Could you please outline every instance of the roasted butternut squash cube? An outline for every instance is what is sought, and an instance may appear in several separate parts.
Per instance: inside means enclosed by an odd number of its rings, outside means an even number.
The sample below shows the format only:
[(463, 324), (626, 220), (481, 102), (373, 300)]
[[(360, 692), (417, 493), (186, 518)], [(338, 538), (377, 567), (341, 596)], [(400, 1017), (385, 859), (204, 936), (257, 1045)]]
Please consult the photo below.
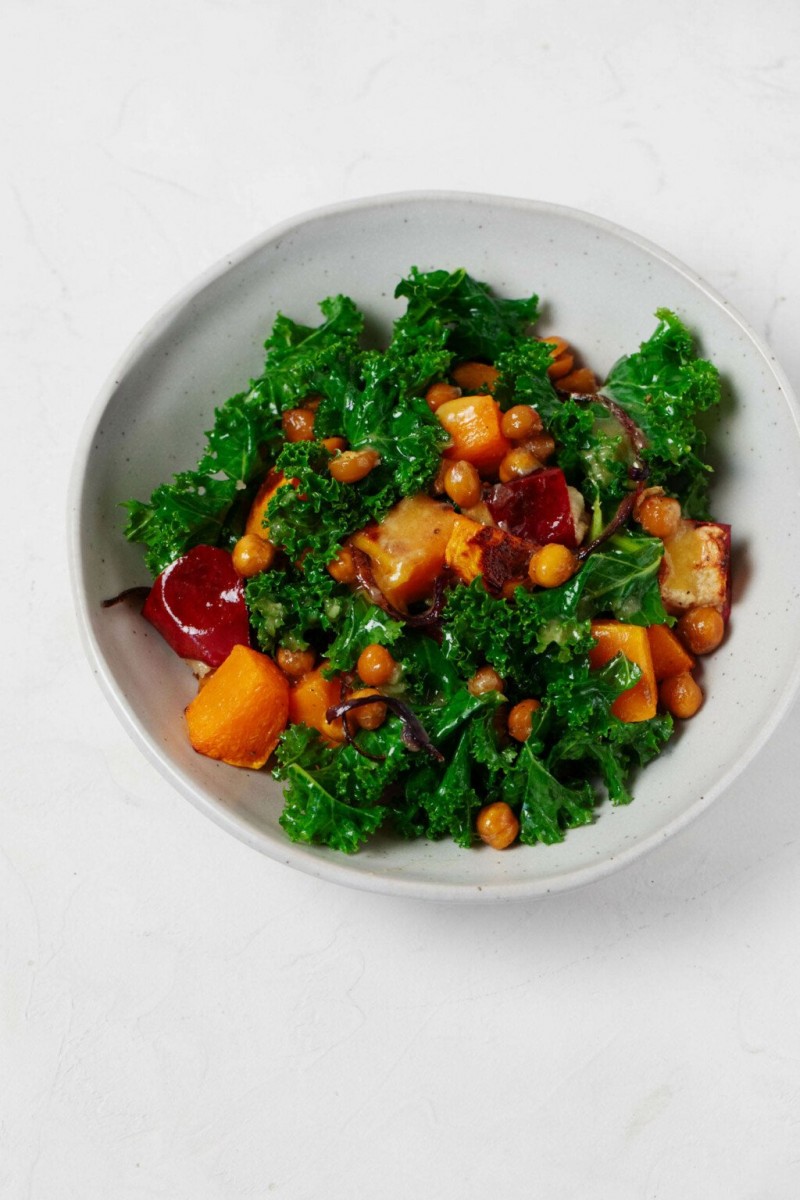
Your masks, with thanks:
[(352, 545), (369, 557), (375, 581), (388, 600), (397, 608), (404, 609), (410, 604), (430, 597), (435, 581), (444, 568), (446, 547), (456, 515), (452, 507), (423, 494), (405, 498), (392, 508), (380, 523), (374, 523), (357, 532), (350, 540)]
[(657, 714), (657, 688), (647, 628), (610, 620), (598, 620), (591, 623), (591, 632), (597, 643), (589, 653), (590, 665), (596, 669), (603, 666), (620, 653), (640, 668), (641, 676), (635, 685), (619, 695), (612, 705), (612, 713), (624, 722), (637, 722), (650, 719)]
[(526, 580), (532, 549), (528, 542), (494, 526), (484, 525), (463, 515), (457, 515), (446, 547), (445, 561), (463, 583), (468, 583), (482, 575), (487, 592), (496, 596), (504, 594), (510, 585), (518, 585)]
[(216, 671), (208, 677), (185, 713), (191, 745), (198, 752), (234, 766), (256, 769), (263, 767), (273, 752), (289, 717), (289, 684), (282, 672), (268, 656), (243, 645), (236, 645)]
[(477, 361), (466, 361), (457, 365), (451, 372), (451, 377), (456, 385), (461, 388), (463, 392), (475, 393), (484, 391), (492, 393), (499, 377), (499, 372), (495, 366)]
[(270, 470), (259, 489), (250, 508), (245, 527), (245, 534), (253, 534), (264, 540), (269, 540), (269, 527), (264, 523), (268, 504), (279, 488), (290, 483), (296, 486), (298, 481), (294, 479), (287, 479), (281, 471)]
[(329, 742), (340, 742), (344, 740), (343, 724), (341, 719), (329, 723), (326, 717), (327, 710), (338, 704), (341, 698), (341, 683), (339, 677), (325, 678), (322, 672), (329, 665), (323, 661), (318, 667), (302, 676), (289, 691), (288, 718), (291, 723), (302, 723), (317, 731)]
[(498, 405), (490, 394), (462, 396), (444, 403), (436, 411), (436, 416), (450, 436), (451, 444), (444, 450), (444, 457), (471, 462), (480, 472), (491, 473), (496, 471), (501, 461), (512, 447), (512, 443), (503, 435), (501, 428), (502, 415)]
[(695, 660), (668, 626), (664, 625), (654, 625), (647, 628), (656, 682), (687, 672), (691, 672), (695, 665)]

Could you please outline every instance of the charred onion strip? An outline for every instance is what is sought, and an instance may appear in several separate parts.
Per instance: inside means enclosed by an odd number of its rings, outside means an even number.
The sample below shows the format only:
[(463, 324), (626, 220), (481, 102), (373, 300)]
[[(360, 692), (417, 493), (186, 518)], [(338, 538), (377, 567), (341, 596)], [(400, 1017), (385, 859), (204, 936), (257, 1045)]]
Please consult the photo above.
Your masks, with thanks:
[(125, 589), (116, 596), (106, 599), (101, 602), (103, 608), (110, 608), (129, 599), (137, 598), (144, 602), (152, 588), (145, 586), (135, 586)]
[[(384, 762), (386, 755), (373, 755), (360, 746), (355, 738), (346, 715), (342, 719), (342, 728), (345, 742), (360, 754), (374, 762)], [(346, 698), (346, 688), (352, 681), (352, 675), (342, 675), (340, 686), (340, 698), (339, 709), (346, 705), (348, 710), (359, 706), (357, 702), (347, 704)], [(326, 720), (330, 720), (329, 714), (334, 709), (329, 709), (326, 715)]]
[(594, 552), (620, 528), (626, 523), (632, 512), (643, 485), (639, 484), (635, 490), (631, 492), (623, 499), (611, 520), (592, 542), (576, 551), (578, 561), (583, 561)]
[(352, 547), (352, 552), (356, 578), (360, 587), (366, 592), (372, 602), (393, 618), (413, 628), (429, 628), (439, 625), (444, 607), (446, 579), (442, 574), (435, 581), (433, 602), (429, 608), (422, 613), (410, 614), (397, 609), (388, 599), (375, 581), (369, 556), (360, 550)]
[(329, 708), (326, 713), (326, 721), (332, 722), (342, 717), (346, 739), (358, 752), (375, 761), (383, 761), (383, 757), (377, 759), (362, 749), (349, 734), (346, 714), (356, 708), (376, 703), (383, 703), (403, 722), (402, 741), (411, 752), (423, 751), (437, 762), (444, 762), (444, 757), (434, 745), (423, 726), (408, 705), (394, 697), (381, 694), (348, 698)]
[(625, 410), (612, 399), (601, 392), (593, 394), (569, 394), (568, 398), (582, 405), (598, 404), (606, 409), (618, 422), (629, 440), (634, 453), (634, 459), (628, 469), (628, 477), (636, 486), (620, 503), (614, 515), (606, 526), (592, 542), (577, 551), (577, 559), (582, 562), (627, 522), (641, 493), (649, 475), (649, 468), (641, 456), (648, 444), (645, 434)]

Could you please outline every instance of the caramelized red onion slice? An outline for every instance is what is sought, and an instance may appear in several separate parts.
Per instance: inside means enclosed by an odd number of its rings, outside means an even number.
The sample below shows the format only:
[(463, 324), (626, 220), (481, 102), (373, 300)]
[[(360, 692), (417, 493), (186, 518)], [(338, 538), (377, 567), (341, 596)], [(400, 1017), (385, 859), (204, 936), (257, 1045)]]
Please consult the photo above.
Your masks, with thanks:
[(423, 751), (437, 762), (444, 762), (444, 757), (434, 745), (422, 724), (407, 704), (395, 697), (380, 694), (348, 698), (329, 708), (326, 713), (326, 721), (331, 722), (341, 718), (346, 741), (360, 753), (374, 761), (383, 761), (385, 756), (377, 757), (366, 752), (355, 740), (349, 730), (346, 715), (354, 709), (376, 703), (383, 703), (400, 719), (403, 725), (402, 739), (407, 748), (413, 752)]
[(632, 512), (644, 484), (639, 484), (634, 491), (630, 492), (621, 502), (611, 520), (593, 541), (576, 552), (577, 559), (581, 562), (594, 552), (620, 528), (626, 523)]

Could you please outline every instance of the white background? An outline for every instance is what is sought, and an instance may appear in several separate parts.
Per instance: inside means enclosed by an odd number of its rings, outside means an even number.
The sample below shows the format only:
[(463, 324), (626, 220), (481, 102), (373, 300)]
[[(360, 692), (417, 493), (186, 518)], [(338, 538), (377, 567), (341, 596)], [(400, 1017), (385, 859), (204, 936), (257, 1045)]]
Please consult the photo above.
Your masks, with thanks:
[(0, 4), (0, 362), (3, 484), (0, 867), (0, 1196), (5, 1200), (298, 1200), (634, 1197), (644, 1200), (786, 1200), (800, 1196), (800, 877), (797, 706), (750, 769), (708, 813), (645, 860), (583, 890), (510, 906), (442, 906), (338, 889), (260, 857), (200, 816), (140, 757), (110, 712), (83, 658), (70, 598), (65, 543), (65, 492), (81, 424), (113, 363), (152, 312), (225, 252), (293, 213), (352, 197), (419, 188), (489, 191), (568, 204), (614, 220), (662, 245), (718, 287), (768, 341), (796, 387), (800, 382), (800, 10), (794, 0), (489, 2), (197, 0), (3, 0)]

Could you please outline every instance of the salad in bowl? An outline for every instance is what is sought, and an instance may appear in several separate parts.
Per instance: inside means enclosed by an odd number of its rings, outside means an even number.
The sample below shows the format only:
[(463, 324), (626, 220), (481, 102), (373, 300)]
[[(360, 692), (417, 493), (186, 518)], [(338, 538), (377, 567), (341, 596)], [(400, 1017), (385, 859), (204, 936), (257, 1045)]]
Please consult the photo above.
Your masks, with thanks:
[(284, 789), (280, 825), (290, 841), (353, 853), (380, 835), (507, 848), (562, 842), (570, 829), (593, 822), (599, 804), (629, 805), (640, 773), (706, 702), (702, 663), (725, 639), (731, 604), (731, 528), (712, 514), (703, 416), (720, 403), (717, 368), (697, 354), (692, 331), (666, 307), (653, 313), (653, 332), (600, 378), (565, 335), (542, 333), (539, 297), (505, 298), (463, 269), (412, 270), (394, 288), (406, 307), (383, 346), (370, 344), (362, 311), (344, 294), (322, 300), (317, 325), (279, 314), (267, 339), (263, 372), (218, 409), (199, 462), (127, 505), (127, 539), (142, 546), (153, 583), (141, 592), (142, 614), (197, 677), (196, 694), (185, 709), (185, 734), (196, 753), (241, 770), (271, 772)]

